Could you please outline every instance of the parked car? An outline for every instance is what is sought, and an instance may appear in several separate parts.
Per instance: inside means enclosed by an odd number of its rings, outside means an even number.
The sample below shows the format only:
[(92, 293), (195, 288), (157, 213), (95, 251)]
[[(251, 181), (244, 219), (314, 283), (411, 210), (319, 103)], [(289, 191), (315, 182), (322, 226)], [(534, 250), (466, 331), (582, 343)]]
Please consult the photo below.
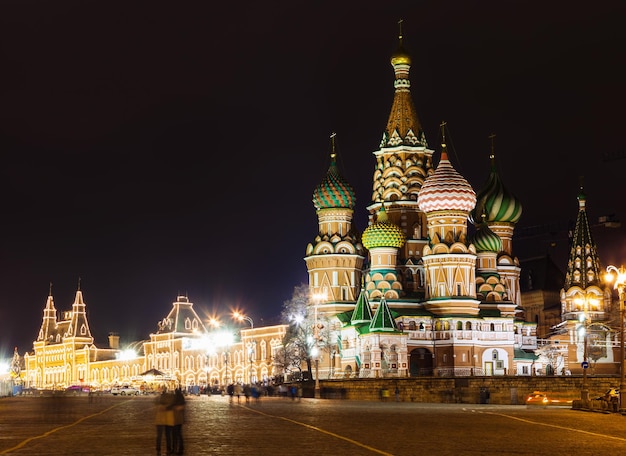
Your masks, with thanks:
[(90, 387), (85, 385), (71, 385), (65, 389), (65, 394), (77, 395), (84, 394), (88, 394), (90, 391)]
[(122, 396), (129, 395), (137, 395), (141, 392), (140, 391), (139, 389), (132, 386), (126, 385), (122, 386), (116, 386), (112, 388), (111, 389), (111, 394), (114, 395), (118, 395), (118, 394)]

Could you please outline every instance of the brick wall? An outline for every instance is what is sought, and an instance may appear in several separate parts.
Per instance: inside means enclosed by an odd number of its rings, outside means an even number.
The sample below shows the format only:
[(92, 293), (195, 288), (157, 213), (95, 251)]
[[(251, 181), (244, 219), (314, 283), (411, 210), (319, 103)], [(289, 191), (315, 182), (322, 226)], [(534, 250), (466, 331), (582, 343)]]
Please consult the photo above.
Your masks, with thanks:
[[(488, 391), (488, 403), (493, 404), (524, 404), (526, 396), (534, 391), (542, 391), (556, 393), (560, 396), (579, 399), (583, 381), (581, 376), (529, 377), (518, 377), (478, 377), (381, 379), (319, 380), (322, 398), (341, 398), (351, 400), (369, 400), (374, 401), (385, 400), (394, 401), (396, 386), (399, 391), (399, 400), (405, 402), (455, 403), (482, 404)], [(587, 379), (590, 399), (599, 396), (610, 388), (619, 386), (619, 378), (610, 376), (604, 377), (593, 376)]]

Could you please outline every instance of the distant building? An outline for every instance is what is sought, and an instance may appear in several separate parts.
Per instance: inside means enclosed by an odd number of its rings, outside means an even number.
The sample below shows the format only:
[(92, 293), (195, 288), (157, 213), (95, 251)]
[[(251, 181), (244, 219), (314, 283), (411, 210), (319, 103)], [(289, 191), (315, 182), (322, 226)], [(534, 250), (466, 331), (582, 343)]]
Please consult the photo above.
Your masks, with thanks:
[[(544, 283), (543, 297), (548, 297), (541, 307), (538, 292), (530, 288), (525, 292), (526, 298), (525, 307), (527, 314), (540, 323), (543, 341), (537, 352), (540, 356), (538, 364), (543, 369), (539, 373), (552, 375), (582, 374), (585, 363), (588, 375), (599, 374), (619, 375), (621, 367), (619, 332), (620, 319), (618, 307), (613, 305), (612, 289), (605, 281), (604, 274), (586, 212), (587, 198), (581, 186), (577, 199), (579, 207), (574, 230), (572, 235), (565, 277), (558, 292), (558, 309), (555, 300), (555, 287), (560, 280), (554, 280), (555, 274), (548, 272), (545, 277), (552, 275), (553, 279)], [(530, 264), (527, 273), (528, 281), (534, 276)]]
[[(25, 366), (22, 379), (26, 387), (45, 389), (63, 389), (72, 385), (88, 385), (95, 389), (109, 390), (114, 385), (132, 384), (149, 388), (156, 388), (162, 385), (207, 388), (221, 388), (229, 382), (267, 382), (277, 375), (282, 376), (282, 369), (277, 369), (273, 361), (275, 353), (281, 346), (286, 327), (282, 325), (240, 330), (235, 333), (231, 330), (208, 330), (186, 296), (178, 296), (169, 313), (160, 321), (148, 340), (137, 342), (121, 349), (118, 335), (110, 334), (108, 348), (97, 348), (90, 331), (82, 291), (78, 289), (71, 311), (64, 312), (59, 320), (51, 291), (46, 302), (42, 324), (37, 340), (33, 344), (33, 352), (24, 354)], [(154, 372), (161, 373), (155, 377)]]

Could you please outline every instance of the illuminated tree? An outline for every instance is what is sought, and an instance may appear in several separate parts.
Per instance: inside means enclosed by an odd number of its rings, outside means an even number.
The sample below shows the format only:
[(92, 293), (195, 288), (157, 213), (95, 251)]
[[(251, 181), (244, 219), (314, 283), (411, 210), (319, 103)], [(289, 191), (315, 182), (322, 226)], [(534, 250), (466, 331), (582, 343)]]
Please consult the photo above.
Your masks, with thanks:
[(302, 284), (295, 287), (291, 300), (284, 301), (281, 317), (284, 323), (289, 326), (283, 339), (283, 352), (279, 357), (281, 362), (279, 363), (287, 373), (297, 371), (302, 374), (303, 370), (308, 373), (308, 378), (312, 378), (312, 361), (316, 349), (323, 350), (328, 346), (329, 330), (328, 321), (316, 314), (316, 303), (310, 293), (308, 285)]

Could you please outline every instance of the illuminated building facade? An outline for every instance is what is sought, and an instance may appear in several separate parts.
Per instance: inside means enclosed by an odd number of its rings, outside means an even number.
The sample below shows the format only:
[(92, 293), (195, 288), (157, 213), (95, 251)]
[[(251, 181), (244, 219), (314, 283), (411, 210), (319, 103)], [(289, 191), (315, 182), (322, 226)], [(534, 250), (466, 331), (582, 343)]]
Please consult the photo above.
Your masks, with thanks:
[[(114, 334), (109, 335), (109, 348), (97, 348), (90, 331), (83, 294), (79, 287), (71, 310), (62, 313), (60, 320), (51, 291), (45, 305), (42, 325), (37, 339), (33, 344), (33, 352), (24, 354), (25, 366), (23, 380), (25, 386), (41, 389), (62, 389), (72, 385), (88, 385), (95, 389), (109, 389), (112, 385), (141, 384), (151, 387), (162, 385), (190, 387), (194, 386), (220, 388), (231, 382), (263, 382), (282, 372), (274, 364), (274, 355), (281, 345), (287, 327), (283, 325), (238, 330), (237, 334), (230, 330), (208, 330), (186, 296), (178, 296), (170, 311), (158, 324), (157, 330), (149, 336), (149, 340), (137, 342), (123, 349), (119, 345), (119, 337)], [(163, 374), (156, 377), (144, 374), (154, 369)]]
[(322, 318), (326, 319), (333, 331), (327, 352), (333, 354), (328, 363), (322, 358), (320, 366), (330, 365), (334, 376), (371, 377), (436, 375), (441, 376), (484, 375), (532, 375), (537, 324), (521, 319), (520, 264), (513, 252), (512, 237), (522, 211), (520, 201), (504, 187), (498, 175), (492, 146), (490, 172), (484, 188), (477, 193), (455, 169), (448, 156), (445, 141), (445, 123), (442, 124), (442, 143), (439, 158), (429, 146), (412, 100), (409, 76), (411, 58), (403, 47), (403, 38), (400, 32), (398, 49), (390, 59), (395, 74), (393, 103), (379, 148), (375, 153), (372, 200), (368, 207), (369, 225), (361, 235), (353, 229), (352, 220), (356, 199), (353, 188), (341, 175), (337, 167), (333, 135), (330, 168), (314, 192), (313, 201), (318, 218), (318, 234), (305, 250), (311, 295), (326, 295), (324, 302), (314, 303)]

